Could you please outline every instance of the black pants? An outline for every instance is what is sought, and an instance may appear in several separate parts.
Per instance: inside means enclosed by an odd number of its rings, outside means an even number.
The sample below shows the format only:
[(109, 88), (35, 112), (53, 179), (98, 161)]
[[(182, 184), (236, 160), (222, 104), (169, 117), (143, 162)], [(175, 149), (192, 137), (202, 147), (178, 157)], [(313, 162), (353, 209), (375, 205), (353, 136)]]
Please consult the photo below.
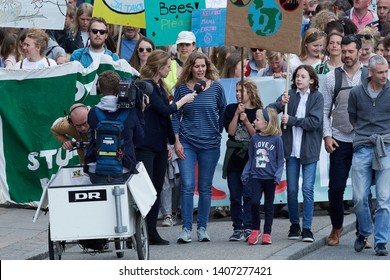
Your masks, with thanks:
[(252, 189), (251, 204), (252, 229), (256, 230), (260, 230), (260, 200), (264, 191), (264, 206), (265, 216), (264, 229), (263, 234), (271, 234), (273, 221), (274, 211), (274, 203), (273, 205), (275, 194), (275, 190), (276, 186), (273, 180), (250, 179), (248, 183)]
[(353, 149), (352, 143), (344, 142), (339, 141), (335, 139), (339, 146), (334, 152), (330, 154), (329, 182), (328, 198), (329, 200), (329, 212), (331, 221), (333, 228), (338, 229), (342, 227), (344, 219), (344, 193), (346, 186), (347, 181), (352, 163)]
[(160, 202), (160, 195), (163, 187), (164, 179), (166, 171), (168, 158), (168, 150), (165, 150), (158, 152), (136, 149), (136, 158), (138, 162), (142, 161), (154, 186), (157, 193), (157, 198), (149, 212), (146, 218), (147, 219), (148, 229), (149, 232), (156, 229), (158, 215)]

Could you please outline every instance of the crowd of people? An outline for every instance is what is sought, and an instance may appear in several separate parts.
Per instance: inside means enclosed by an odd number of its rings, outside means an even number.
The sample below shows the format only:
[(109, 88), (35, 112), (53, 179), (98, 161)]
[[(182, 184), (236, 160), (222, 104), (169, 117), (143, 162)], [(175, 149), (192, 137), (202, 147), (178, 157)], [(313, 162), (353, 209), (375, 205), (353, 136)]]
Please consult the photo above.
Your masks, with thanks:
[[(147, 216), (150, 245), (169, 245), (157, 232), (157, 218), (162, 211), (164, 226), (174, 226), (180, 213), (182, 229), (178, 235), (177, 243), (187, 243), (192, 241), (194, 206), (194, 191), (199, 194), (196, 229), (198, 242), (211, 241), (207, 228), (211, 205), (212, 181), (219, 157), (223, 130), (228, 134), (227, 147), (222, 171), (230, 193), (230, 208), (233, 230), (230, 241), (245, 241), (252, 245), (257, 244), (261, 237), (261, 244), (272, 244), (271, 232), (274, 213), (274, 190), (280, 182), (284, 166), (286, 167), (288, 216), (291, 224), (287, 239), (315, 242), (311, 229), (314, 205), (314, 185), (322, 142), (330, 156), (329, 175), (329, 213), (333, 228), (327, 240), (328, 246), (337, 246), (343, 230), (344, 194), (351, 169), (354, 209), (357, 220), (356, 239), (354, 247), (357, 252), (372, 246), (366, 239), (373, 233), (375, 253), (380, 256), (389, 254), (386, 247), (390, 231), (390, 192), (386, 184), (390, 169), (390, 138), (387, 99), (390, 94), (388, 67), (390, 60), (390, 0), (326, 0), (303, 0), (302, 35), (299, 53), (288, 55), (276, 51), (253, 47), (245, 50), (244, 57), (236, 47), (226, 46), (203, 49), (197, 47), (195, 34), (190, 31), (180, 31), (174, 46), (158, 47), (140, 28), (125, 26), (119, 29), (100, 18), (92, 17), (93, 4), (69, 2), (63, 31), (55, 31), (35, 29), (1, 30), (1, 65), (6, 68), (23, 69), (41, 68), (78, 60), (85, 68), (102, 55), (111, 56), (114, 61), (124, 59), (140, 73), (141, 80), (149, 84), (152, 90), (141, 116), (134, 113), (128, 115), (125, 125), (126, 134), (125, 161), (123, 172), (117, 176), (100, 176), (95, 173), (94, 131), (98, 122), (98, 110), (105, 111), (107, 115), (119, 115), (122, 110), (116, 110), (119, 76), (113, 71), (99, 75), (99, 86), (103, 93), (102, 99), (92, 110), (82, 104), (74, 104), (65, 119), (53, 125), (52, 132), (64, 149), (71, 150), (70, 139), (90, 141), (86, 155), (79, 149), (80, 163), (85, 165), (92, 182), (113, 182), (125, 180), (134, 170), (135, 162), (143, 161), (157, 193), (157, 199)], [(274, 102), (265, 107), (259, 96), (261, 89), (249, 78), (269, 76), (282, 79), (291, 74), (292, 88), (276, 97)], [(237, 102), (227, 105), (224, 90), (219, 78), (241, 78), (236, 85)], [(260, 201), (264, 193), (264, 220), (263, 232), (260, 223)], [(319, 92), (319, 74), (326, 75), (326, 86)], [(299, 212), (298, 194), (300, 188), (303, 196), (302, 219)], [(371, 197), (371, 185), (375, 185), (376, 193), (375, 207)]]

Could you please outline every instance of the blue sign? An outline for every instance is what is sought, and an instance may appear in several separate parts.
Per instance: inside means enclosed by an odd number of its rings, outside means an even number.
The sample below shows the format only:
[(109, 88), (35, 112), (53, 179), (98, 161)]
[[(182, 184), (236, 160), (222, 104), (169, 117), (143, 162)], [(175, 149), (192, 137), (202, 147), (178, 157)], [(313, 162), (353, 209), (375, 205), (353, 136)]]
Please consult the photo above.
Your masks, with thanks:
[(192, 13), (192, 31), (196, 37), (197, 47), (208, 47), (221, 46), (225, 45), (225, 38), (226, 12), (226, 8), (220, 8), (216, 9), (204, 9), (194, 10)]

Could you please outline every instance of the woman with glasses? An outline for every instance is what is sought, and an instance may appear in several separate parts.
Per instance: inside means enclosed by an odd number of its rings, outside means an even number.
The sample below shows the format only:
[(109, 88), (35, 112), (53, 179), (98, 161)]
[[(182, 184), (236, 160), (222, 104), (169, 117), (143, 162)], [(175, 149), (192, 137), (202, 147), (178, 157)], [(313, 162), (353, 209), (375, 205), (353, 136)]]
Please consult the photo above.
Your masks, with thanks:
[(253, 77), (257, 76), (259, 71), (267, 66), (267, 61), (265, 55), (265, 50), (260, 48), (250, 48), (249, 51), (250, 60), (247, 62), (245, 70), (245, 76), (248, 77)]
[(149, 56), (145, 64), (141, 69), (141, 79), (148, 83), (152, 86), (153, 91), (149, 96), (149, 104), (144, 111), (145, 127), (145, 135), (143, 144), (136, 147), (136, 159), (143, 162), (157, 193), (157, 198), (147, 216), (149, 239), (150, 245), (168, 245), (169, 241), (163, 239), (158, 233), (156, 228), (160, 201), (160, 195), (162, 191), (167, 166), (168, 158), (172, 151), (167, 149), (168, 141), (172, 146), (175, 142), (170, 115), (180, 109), (184, 104), (192, 102), (196, 95), (194, 92), (189, 93), (175, 103), (170, 104), (168, 98), (168, 89), (164, 81), (170, 71), (171, 59), (168, 53), (162, 50), (154, 50)]
[(301, 42), (299, 55), (293, 55), (290, 60), (290, 66), (291, 72), (294, 72), (297, 67), (301, 65), (309, 65), (314, 68), (321, 63), (324, 41), (326, 38), (326, 34), (318, 29), (314, 28), (309, 28), (304, 34)]
[(141, 67), (146, 64), (146, 62), (151, 53), (155, 50), (155, 46), (152, 40), (146, 37), (142, 37), (137, 43), (135, 47), (135, 49), (129, 62), (131, 66), (137, 70), (138, 71), (140, 71)]

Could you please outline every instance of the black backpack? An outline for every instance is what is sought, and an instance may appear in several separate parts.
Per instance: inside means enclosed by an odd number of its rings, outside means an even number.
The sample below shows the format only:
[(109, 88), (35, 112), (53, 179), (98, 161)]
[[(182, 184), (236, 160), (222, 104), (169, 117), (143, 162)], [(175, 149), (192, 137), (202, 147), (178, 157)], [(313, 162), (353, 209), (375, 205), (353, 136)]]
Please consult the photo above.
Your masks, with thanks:
[[(343, 90), (352, 89), (353, 86), (343, 87), (342, 86), (342, 71), (341, 66), (336, 68), (335, 69), (335, 84), (333, 97), (331, 107), (332, 108), (335, 103), (336, 98), (340, 91)], [(363, 82), (368, 76), (368, 67), (363, 65), (361, 77), (361, 82)], [(330, 116), (332, 112), (332, 109), (329, 114)]]

